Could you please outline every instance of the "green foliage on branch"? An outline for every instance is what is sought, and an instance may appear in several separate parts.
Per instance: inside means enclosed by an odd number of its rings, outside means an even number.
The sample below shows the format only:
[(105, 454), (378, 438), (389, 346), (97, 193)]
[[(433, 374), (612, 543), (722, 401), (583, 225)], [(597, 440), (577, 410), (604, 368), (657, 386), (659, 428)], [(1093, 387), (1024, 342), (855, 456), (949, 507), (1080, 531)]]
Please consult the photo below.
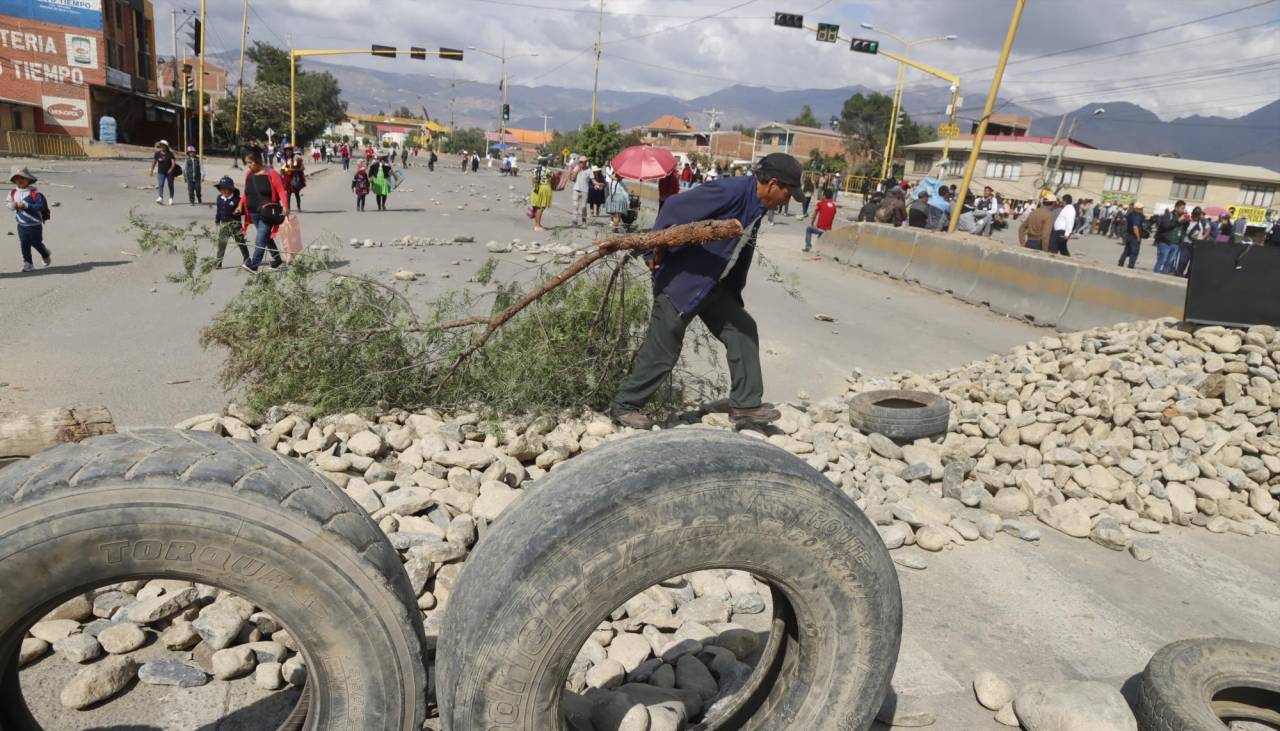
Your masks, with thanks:
[[(245, 87), (243, 94), (241, 125), (241, 135), (266, 140), (266, 129), (274, 129), (279, 137), (288, 135), (290, 128), (290, 79), (289, 54), (286, 50), (258, 41), (245, 53), (257, 66), (254, 85)], [(299, 61), (296, 82), (297, 138), (304, 144), (321, 136), (326, 126), (341, 121), (346, 115), (346, 103), (341, 100), (341, 90), (335, 77), (327, 72), (305, 71)], [(236, 101), (233, 95), (219, 102), (215, 115), (215, 123), (226, 130), (235, 130)]]
[(598, 120), (593, 124), (587, 124), (582, 127), (579, 133), (579, 145), (573, 151), (585, 155), (594, 164), (603, 166), (610, 161), (622, 150), (625, 145), (620, 125), (616, 122), (607, 124)]

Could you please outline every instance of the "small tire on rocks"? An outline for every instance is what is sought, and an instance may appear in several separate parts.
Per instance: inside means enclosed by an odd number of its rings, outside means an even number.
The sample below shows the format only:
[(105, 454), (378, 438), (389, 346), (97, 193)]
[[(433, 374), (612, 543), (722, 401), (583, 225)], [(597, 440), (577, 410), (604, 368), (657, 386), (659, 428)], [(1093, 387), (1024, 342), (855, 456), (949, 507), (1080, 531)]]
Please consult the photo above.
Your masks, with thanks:
[(907, 442), (941, 435), (947, 432), (950, 413), (950, 405), (946, 398), (939, 395), (920, 391), (882, 390), (861, 393), (850, 399), (848, 406), (851, 425), (866, 434), (877, 433), (896, 441)]
[[(28, 628), (46, 612), (72, 596), (101, 585), (143, 577), (183, 579), (220, 587), (269, 609), (302, 646), (310, 671), (305, 693), (281, 728), (291, 731), (345, 728), (396, 731), (418, 731), (426, 715), (427, 670), (423, 660), (425, 639), (409, 581), (392, 546), (373, 521), (336, 487), (300, 463), (247, 442), (230, 440), (205, 432), (147, 429), (60, 446), (0, 470), (0, 674), (0, 729), (40, 729), (22, 698), (16, 667), (17, 649)], [(32, 590), (33, 567), (39, 567), (38, 591)]]
[(1138, 688), (1136, 714), (1139, 726), (1144, 731), (1209, 731), (1226, 728), (1229, 721), (1250, 721), (1280, 729), (1280, 647), (1232, 639), (1205, 638), (1177, 641), (1157, 651), (1141, 675)]
[(444, 728), (561, 729), (561, 696), (574, 657), (598, 624), (626, 600), (659, 581), (705, 568), (746, 570), (773, 587), (774, 627), (763, 658), (741, 694), (723, 713), (698, 728), (843, 730), (869, 728), (887, 692), (898, 654), (902, 619), (901, 595), (892, 561), (874, 527), (853, 502), (808, 465), (783, 450), (750, 437), (692, 427), (630, 437), (607, 443), (555, 469), (498, 519), (469, 558), (446, 611), (437, 656), (437, 692)]

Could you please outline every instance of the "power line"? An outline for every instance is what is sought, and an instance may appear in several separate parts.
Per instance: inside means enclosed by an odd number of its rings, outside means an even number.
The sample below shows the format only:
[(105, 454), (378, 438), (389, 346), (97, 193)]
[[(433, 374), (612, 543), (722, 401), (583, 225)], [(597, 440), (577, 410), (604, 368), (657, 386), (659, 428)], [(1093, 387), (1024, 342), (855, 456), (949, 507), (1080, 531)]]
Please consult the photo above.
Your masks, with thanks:
[(277, 33), (274, 30), (262, 17), (255, 8), (251, 4), (250, 10), (253, 14), (272, 35), (280, 42), (282, 48), (289, 49), (290, 44)]
[[(575, 7), (551, 6), (525, 2), (517, 2), (513, 0), (473, 0), (476, 2), (493, 5), (579, 14), (598, 16), (601, 11), (587, 7)], [(697, 19), (703, 16), (624, 12), (605, 10), (603, 15), (613, 17), (627, 17), (669, 19)], [(773, 16), (718, 16), (723, 20), (771, 20)]]
[(606, 44), (614, 44), (636, 40), (661, 34), (680, 29), (701, 21), (706, 20), (757, 2), (759, 0), (745, 0), (745, 1), (719, 11), (705, 15), (695, 17), (689, 21), (633, 36), (610, 40), (605, 41)]
[[(1274, 3), (1278, 0), (1263, 0), (1238, 8), (1192, 19), (1174, 24), (1080, 46), (1051, 52), (1028, 58), (1016, 59), (1008, 61), (1007, 65), (1011, 66), (1059, 56), (1121, 42), (1129, 42), (1136, 39), (1243, 12)], [(996, 65), (991, 65), (962, 71), (958, 75), (963, 76), (982, 71), (994, 69)]]

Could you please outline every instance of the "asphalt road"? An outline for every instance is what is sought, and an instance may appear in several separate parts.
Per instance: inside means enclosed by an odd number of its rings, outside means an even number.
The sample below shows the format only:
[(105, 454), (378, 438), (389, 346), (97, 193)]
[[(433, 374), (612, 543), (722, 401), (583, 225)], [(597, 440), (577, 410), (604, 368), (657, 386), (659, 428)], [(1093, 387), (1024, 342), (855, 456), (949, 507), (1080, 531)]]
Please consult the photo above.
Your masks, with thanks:
[[(1152, 539), (1155, 557), (1148, 563), (1046, 530), (1039, 545), (1004, 537), (927, 557), (929, 569), (900, 569), (906, 611), (903, 646), (893, 689), (936, 713), (935, 730), (1001, 730), (973, 699), (969, 683), (978, 670), (996, 670), (1017, 687), (1035, 680), (1091, 678), (1124, 688), (1160, 645), (1186, 636), (1233, 636), (1280, 644), (1279, 541), (1172, 527)], [(242, 284), (245, 272), (221, 270), (209, 294), (193, 299), (165, 280), (177, 262), (167, 256), (140, 256), (125, 223), (130, 207), (166, 221), (212, 220), (211, 208), (156, 207), (147, 191), (146, 163), (33, 163), (49, 196), (60, 203), (48, 232), (57, 264), (32, 275), (19, 274), (16, 238), (0, 276), (0, 383), (0, 410), (104, 404), (124, 426), (166, 424), (221, 408), (229, 398), (217, 381), (219, 354), (200, 350), (197, 333)], [(745, 297), (761, 328), (768, 398), (784, 402), (804, 390), (815, 399), (840, 393), (845, 376), (855, 367), (870, 375), (897, 370), (933, 371), (988, 356), (1045, 333), (1041, 330), (907, 285), (801, 254), (803, 222), (781, 219), (763, 232), (761, 248), (785, 280), (793, 278), (803, 300), (793, 298), (758, 269)], [(535, 236), (517, 201), (529, 180), (413, 168), (389, 212), (356, 214), (341, 171), (316, 174), (304, 195), (305, 238), (337, 246), (357, 237), (386, 241), (404, 235), (475, 238), (475, 244), (421, 249), (340, 247), (334, 254), (351, 270), (384, 278), (400, 267), (427, 274), (407, 290), (419, 302), (463, 283), (485, 258), (484, 243), (491, 239), (576, 243), (603, 232), (599, 226)], [(22, 675), (29, 701), (44, 708), (47, 728), (214, 729), (258, 728), (281, 713), (279, 697), (264, 700), (248, 679), (181, 692), (139, 687), (124, 698), (86, 713), (62, 712), (53, 699), (71, 667), (55, 656)], [(528, 277), (530, 265), (515, 253), (503, 256), (503, 274)], [(547, 224), (566, 223), (569, 194), (557, 193)], [(833, 323), (813, 319), (819, 312), (836, 318)]]

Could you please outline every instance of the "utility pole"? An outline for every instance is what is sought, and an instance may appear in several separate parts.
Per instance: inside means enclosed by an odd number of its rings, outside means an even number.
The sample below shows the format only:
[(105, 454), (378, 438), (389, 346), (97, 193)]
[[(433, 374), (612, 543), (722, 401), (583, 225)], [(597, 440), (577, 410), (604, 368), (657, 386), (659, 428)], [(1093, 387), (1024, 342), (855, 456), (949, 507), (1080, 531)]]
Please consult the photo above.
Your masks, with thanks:
[(713, 107), (712, 109), (701, 112), (708, 116), (709, 122), (709, 140), (708, 144), (709, 150), (709, 156), (713, 161), (715, 156), (714, 137), (719, 125), (719, 117), (722, 113)]
[(505, 69), (506, 58), (505, 49), (505, 38), (502, 44), (500, 56), (500, 104), (498, 112), (498, 142), (505, 145), (505, 121), (503, 118), (503, 112), (506, 108), (507, 104), (507, 81)]
[(1026, 0), (1015, 0), (1015, 5), (1007, 32), (978, 128), (975, 132), (972, 147), (966, 164), (961, 187), (957, 192), (957, 200), (953, 203), (948, 232), (955, 232), (959, 220), (981, 149), (982, 143), (999, 90)]
[(544, 114), (540, 116), (544, 119), (544, 127), (543, 132), (545, 137), (548, 131), (548, 121), (551, 116)]
[(233, 145), (236, 154), (233, 166), (239, 169), (239, 148), (241, 137), (241, 116), (242, 108), (244, 63), (247, 38), (247, 24), (248, 0), (244, 0), (243, 5), (242, 35), (241, 40), (236, 111), (235, 133)]
[(593, 86), (591, 117), (591, 122), (594, 126), (597, 120), (597, 108), (598, 86), (602, 47), (603, 14), (604, 6), (604, 0), (600, 0), (597, 36), (595, 47), (595, 78)]

